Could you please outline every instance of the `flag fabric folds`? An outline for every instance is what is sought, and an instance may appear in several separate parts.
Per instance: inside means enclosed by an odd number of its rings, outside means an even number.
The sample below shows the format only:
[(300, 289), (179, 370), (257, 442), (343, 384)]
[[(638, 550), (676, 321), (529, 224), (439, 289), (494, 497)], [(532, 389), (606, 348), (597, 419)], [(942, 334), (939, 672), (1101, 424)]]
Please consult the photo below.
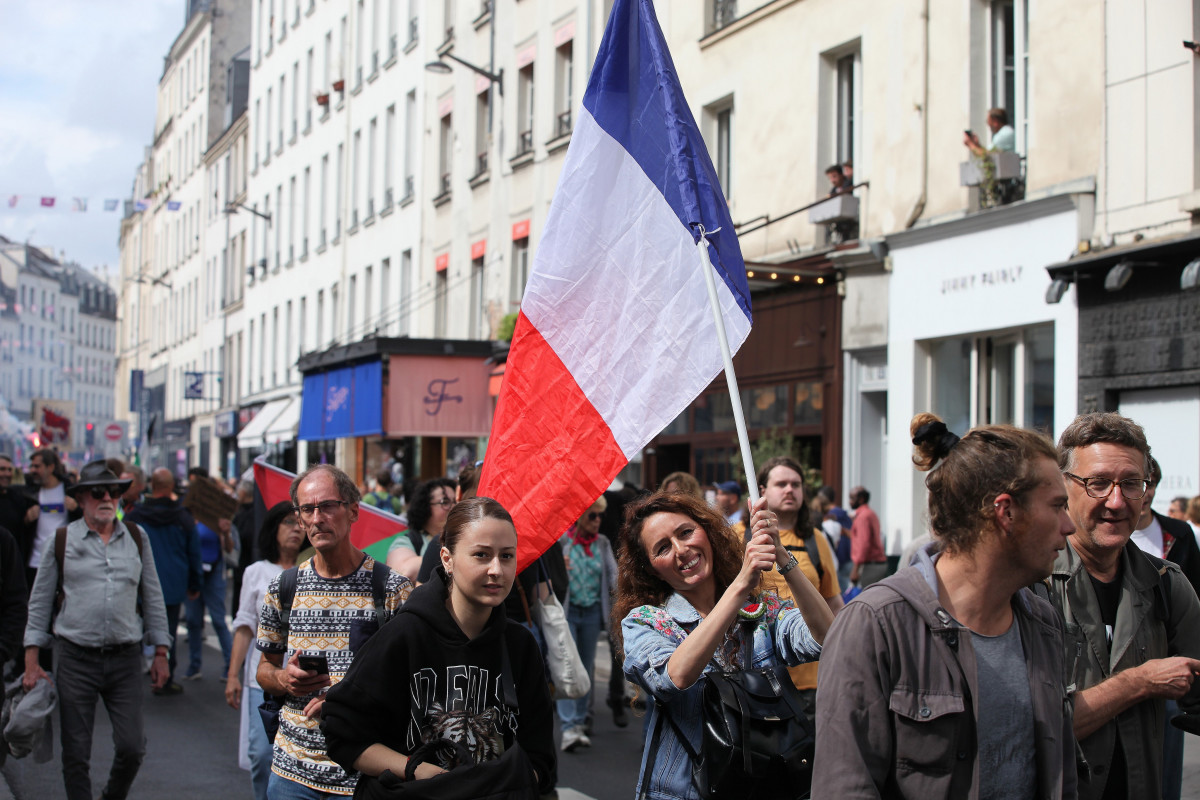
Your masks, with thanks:
[(481, 477), (480, 494), (496, 498), (512, 513), (519, 536), (518, 564), (525, 565), (557, 540), (651, 438), (677, 417), (722, 370), (723, 362), (698, 252), (698, 223), (708, 232), (709, 253), (731, 350), (736, 352), (749, 333), (752, 319), (745, 269), (727, 205), (705, 145), (685, 99), (650, 0), (616, 0), (601, 44), (522, 302)]
[[(387, 550), (395, 536), (407, 530), (407, 526), (400, 518), (382, 510), (360, 502), (358, 519), (352, 526), (350, 536), (352, 544), (380, 561), (386, 561)], [(253, 462), (255, 485), (267, 509), (280, 502), (290, 501), (290, 486), (295, 474), (269, 464), (261, 456)]]

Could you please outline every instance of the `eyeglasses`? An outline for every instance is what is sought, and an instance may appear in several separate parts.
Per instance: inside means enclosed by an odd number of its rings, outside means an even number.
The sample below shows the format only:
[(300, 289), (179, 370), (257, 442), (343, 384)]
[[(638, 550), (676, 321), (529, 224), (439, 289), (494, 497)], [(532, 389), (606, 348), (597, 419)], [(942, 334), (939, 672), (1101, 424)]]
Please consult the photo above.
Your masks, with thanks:
[(449, 506), (453, 506), (456, 502), (452, 499), (448, 498), (444, 498), (443, 500), (431, 502), (431, 506), (440, 506), (444, 507)]
[(1108, 498), (1114, 485), (1119, 484), (1121, 493), (1123, 497), (1130, 500), (1144, 498), (1150, 482), (1144, 479), (1126, 479), (1118, 481), (1100, 477), (1092, 477), (1084, 478), (1064, 471), (1065, 476), (1077, 482), (1083, 486), (1088, 496), (1095, 499), (1103, 499)]
[(319, 511), (326, 516), (330, 516), (340, 507), (349, 505), (348, 501), (338, 500), (329, 500), (316, 504), (308, 504), (296, 506), (293, 509), (299, 514), (301, 518), (310, 519)]
[(108, 486), (96, 486), (90, 487), (89, 492), (91, 497), (96, 500), (103, 500), (106, 496), (112, 499), (118, 499), (123, 493), (120, 486), (116, 485), (110, 485)]
[(586, 515), (587, 520), (592, 521), (598, 520), (603, 516), (602, 512), (588, 512)]

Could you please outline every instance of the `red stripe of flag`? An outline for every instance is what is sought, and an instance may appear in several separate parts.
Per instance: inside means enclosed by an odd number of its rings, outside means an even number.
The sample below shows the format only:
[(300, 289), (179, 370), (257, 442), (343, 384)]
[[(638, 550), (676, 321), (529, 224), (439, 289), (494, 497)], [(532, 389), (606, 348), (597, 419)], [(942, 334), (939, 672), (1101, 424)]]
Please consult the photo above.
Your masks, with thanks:
[[(404, 532), (408, 528), (398, 517), (369, 505), (360, 503), (358, 520), (352, 525), (350, 539), (354, 546), (365, 551), (378, 560), (385, 560), (388, 547), (397, 534)], [(290, 486), (295, 474), (269, 464), (260, 457), (254, 461), (255, 483), (268, 509), (279, 502), (290, 501)]]
[[(478, 493), (497, 500), (512, 514), (518, 534), (518, 568), (530, 563), (555, 542), (577, 518), (580, 507), (585, 508), (608, 488), (612, 477), (628, 462), (607, 426), (556, 353), (522, 312), (517, 322), (505, 374), (505, 386), (496, 411)], [(586, 452), (578, 452), (576, 442), (587, 442)], [(563, 488), (569, 487), (564, 499)]]

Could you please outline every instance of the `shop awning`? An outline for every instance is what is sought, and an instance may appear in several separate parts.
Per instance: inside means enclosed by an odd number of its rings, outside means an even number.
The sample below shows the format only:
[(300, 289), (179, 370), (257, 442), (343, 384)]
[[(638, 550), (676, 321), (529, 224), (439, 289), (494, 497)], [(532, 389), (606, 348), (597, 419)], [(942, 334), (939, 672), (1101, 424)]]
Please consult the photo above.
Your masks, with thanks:
[(267, 442), (272, 444), (283, 441), (290, 442), (296, 438), (301, 410), (301, 403), (299, 397), (291, 400), (266, 429), (265, 436)]
[(265, 446), (264, 436), (268, 428), (292, 401), (289, 397), (268, 402), (238, 435), (238, 448), (243, 449), (248, 449)]
[(302, 440), (322, 440), (377, 435), (382, 433), (382, 361), (375, 361), (304, 376), (298, 438)]

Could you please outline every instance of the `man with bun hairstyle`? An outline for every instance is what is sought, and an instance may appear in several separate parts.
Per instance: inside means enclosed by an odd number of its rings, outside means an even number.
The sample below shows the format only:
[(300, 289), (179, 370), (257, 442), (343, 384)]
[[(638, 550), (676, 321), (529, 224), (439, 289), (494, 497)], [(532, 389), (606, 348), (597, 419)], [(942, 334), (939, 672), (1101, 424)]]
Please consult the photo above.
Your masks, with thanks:
[(914, 564), (868, 587), (835, 617), (822, 652), (817, 695), (817, 728), (812, 797), (1075, 798), (1075, 746), (1062, 670), (1063, 624), (1053, 608), (1026, 587), (1047, 577), (1074, 527), (1066, 511), (1067, 493), (1052, 443), (1040, 434), (1008, 426), (980, 426), (959, 439), (933, 414), (919, 414), (911, 423), (917, 469), (927, 471), (928, 511), (935, 540), (917, 553)]
[(1176, 699), (1182, 712), (1196, 711), (1200, 704), (1200, 611), (1196, 593), (1177, 566), (1142, 551), (1130, 538), (1141, 516), (1150, 478), (1150, 449), (1140, 425), (1117, 413), (1091, 413), (1078, 416), (1063, 432), (1058, 443), (1058, 463), (1067, 482), (1070, 514), (1076, 530), (1067, 549), (1058, 555), (1048, 586), (1049, 597), (1067, 624), (1063, 666), (1074, 708), (1074, 731), (1080, 746), (1079, 797), (1089, 799), (1161, 796), (1164, 702)]

